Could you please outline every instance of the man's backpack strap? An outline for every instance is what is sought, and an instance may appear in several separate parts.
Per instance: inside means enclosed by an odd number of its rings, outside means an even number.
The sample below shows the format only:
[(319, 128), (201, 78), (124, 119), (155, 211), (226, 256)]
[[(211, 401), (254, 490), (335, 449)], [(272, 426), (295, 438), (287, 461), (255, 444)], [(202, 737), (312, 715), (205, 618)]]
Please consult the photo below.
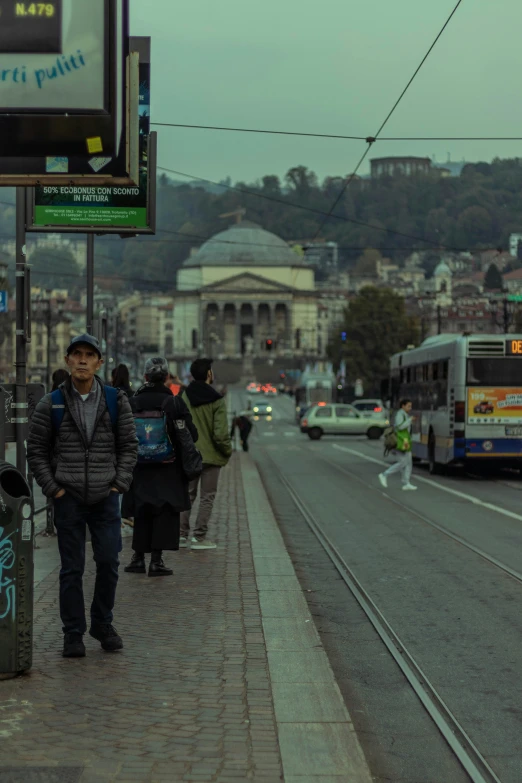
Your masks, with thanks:
[(106, 401), (107, 406), (111, 420), (112, 426), (115, 431), (118, 421), (118, 389), (107, 385), (105, 385), (104, 389)]
[(62, 390), (59, 388), (51, 393), (51, 397), (52, 405), (51, 414), (52, 428), (55, 433), (59, 431), (61, 425), (64, 417), (65, 409), (65, 399)]
[[(59, 430), (63, 421), (65, 410), (65, 399), (62, 391), (60, 388), (51, 393), (52, 408), (51, 412), (52, 428), (56, 434)], [(108, 386), (104, 386), (104, 390), (106, 402), (112, 424), (113, 430), (116, 430), (118, 419), (118, 389)]]

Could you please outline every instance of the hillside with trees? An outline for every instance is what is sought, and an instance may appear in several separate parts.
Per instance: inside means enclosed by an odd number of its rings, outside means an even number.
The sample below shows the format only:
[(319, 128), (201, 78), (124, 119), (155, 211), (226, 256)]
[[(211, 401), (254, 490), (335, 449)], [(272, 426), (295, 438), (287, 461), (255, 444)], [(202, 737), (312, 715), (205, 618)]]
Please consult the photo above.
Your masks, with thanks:
[[(186, 257), (207, 238), (227, 227), (231, 221), (219, 216), (243, 206), (247, 211), (246, 217), (287, 240), (309, 240), (315, 237), (339, 242), (341, 264), (346, 267), (355, 266), (366, 248), (373, 248), (399, 263), (415, 249), (433, 251), (425, 263), (435, 265), (439, 247), (454, 250), (476, 250), (495, 247), (506, 248), (510, 232), (522, 232), (522, 158), (466, 165), (459, 177), (442, 177), (439, 171), (421, 177), (397, 177), (374, 180), (358, 179), (351, 182), (335, 210), (335, 217), (325, 218), (343, 187), (343, 177), (331, 176), (320, 182), (315, 174), (304, 166), (292, 167), (282, 180), (274, 175), (267, 175), (259, 182), (227, 184), (193, 180), (181, 185), (162, 174), (158, 182), (158, 233), (156, 237), (125, 241), (113, 238), (97, 239), (97, 273), (102, 274), (119, 274), (138, 288), (150, 282), (174, 283), (176, 271)], [(4, 207), (0, 212), (0, 223), (5, 232), (14, 221), (13, 209)], [(363, 267), (370, 270), (375, 260), (367, 253)]]

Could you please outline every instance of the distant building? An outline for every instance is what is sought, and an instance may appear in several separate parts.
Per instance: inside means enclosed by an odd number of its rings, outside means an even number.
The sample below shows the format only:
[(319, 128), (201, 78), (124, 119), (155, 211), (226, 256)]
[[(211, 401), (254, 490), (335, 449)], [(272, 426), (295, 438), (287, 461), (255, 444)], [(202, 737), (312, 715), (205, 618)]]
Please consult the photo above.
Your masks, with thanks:
[(519, 269), (503, 275), (503, 280), (504, 286), (509, 292), (514, 294), (518, 294), (522, 293), (522, 269)]
[(390, 157), (373, 159), (370, 161), (371, 165), (371, 175), (372, 179), (376, 179), (385, 177), (425, 175), (430, 173), (432, 166), (431, 158), (425, 158), (408, 156), (406, 157)]
[(179, 361), (190, 360), (201, 353), (222, 359), (239, 359), (247, 351), (260, 359), (314, 357), (318, 356), (318, 311), (314, 269), (279, 237), (248, 221), (243, 221), (209, 239), (196, 253), (186, 260), (178, 272), (174, 308), (174, 356)]
[(511, 233), (509, 239), (509, 245), (510, 251), (509, 249), (510, 255), (514, 258), (518, 258), (518, 248), (519, 244), (522, 240), (522, 233)]

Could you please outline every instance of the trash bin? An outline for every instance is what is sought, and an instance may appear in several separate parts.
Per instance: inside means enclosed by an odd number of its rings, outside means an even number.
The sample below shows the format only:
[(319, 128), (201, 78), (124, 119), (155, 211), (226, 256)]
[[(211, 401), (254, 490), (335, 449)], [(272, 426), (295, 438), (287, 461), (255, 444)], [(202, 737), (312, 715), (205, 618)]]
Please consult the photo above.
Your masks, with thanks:
[(0, 679), (15, 675), (30, 669), (32, 664), (33, 581), (33, 525), (30, 489), (27, 482), (20, 472), (10, 463), (0, 460)]

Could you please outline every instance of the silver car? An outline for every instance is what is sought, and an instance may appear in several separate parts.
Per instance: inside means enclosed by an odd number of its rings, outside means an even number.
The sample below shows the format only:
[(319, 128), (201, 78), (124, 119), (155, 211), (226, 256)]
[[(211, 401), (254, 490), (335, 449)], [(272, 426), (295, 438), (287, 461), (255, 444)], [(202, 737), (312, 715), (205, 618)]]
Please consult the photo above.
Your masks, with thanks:
[(301, 431), (307, 434), (311, 440), (318, 440), (324, 435), (366, 435), (371, 439), (380, 439), (384, 430), (389, 424), (388, 419), (383, 418), (379, 413), (369, 417), (356, 410), (354, 406), (346, 404), (328, 404), (313, 407), (306, 412), (301, 422)]

